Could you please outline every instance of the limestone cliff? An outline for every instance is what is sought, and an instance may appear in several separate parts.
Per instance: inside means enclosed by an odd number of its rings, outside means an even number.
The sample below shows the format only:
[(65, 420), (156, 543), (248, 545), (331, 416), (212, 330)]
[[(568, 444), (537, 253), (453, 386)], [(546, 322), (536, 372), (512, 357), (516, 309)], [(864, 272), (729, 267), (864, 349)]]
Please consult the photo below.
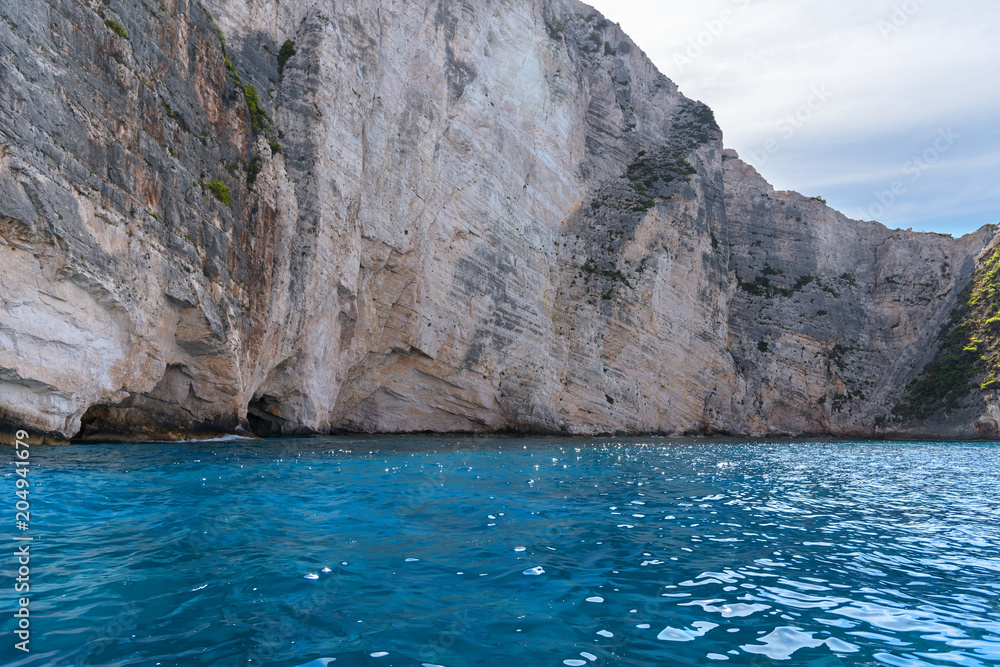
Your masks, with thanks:
[(992, 436), (999, 416), (984, 369), (965, 374), (975, 388), (929, 411), (908, 410), (910, 383), (947, 351), (942, 335), (974, 283), (979, 255), (997, 239), (992, 226), (958, 240), (858, 223), (795, 193), (778, 193), (724, 145), (710, 109), (685, 98), (614, 24), (575, 0), (442, 0), (422, 4), (360, 0), (213, 0), (0, 2), (0, 417), (6, 436), (19, 426), (50, 440), (166, 438), (249, 430), (262, 435), (364, 431), (473, 431)]

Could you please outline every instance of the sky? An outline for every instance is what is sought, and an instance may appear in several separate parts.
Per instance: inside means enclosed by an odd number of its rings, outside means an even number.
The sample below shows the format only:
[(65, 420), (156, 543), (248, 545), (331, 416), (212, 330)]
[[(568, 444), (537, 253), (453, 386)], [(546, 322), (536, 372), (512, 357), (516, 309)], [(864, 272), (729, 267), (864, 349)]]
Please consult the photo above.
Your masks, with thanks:
[(890, 227), (961, 235), (1000, 221), (1000, 3), (995, 0), (633, 0), (589, 0), (592, 5), (621, 27), (687, 96), (707, 103), (715, 112), (727, 147), (735, 149), (778, 190), (796, 190), (808, 196), (823, 196), (831, 206), (856, 219), (880, 221)]

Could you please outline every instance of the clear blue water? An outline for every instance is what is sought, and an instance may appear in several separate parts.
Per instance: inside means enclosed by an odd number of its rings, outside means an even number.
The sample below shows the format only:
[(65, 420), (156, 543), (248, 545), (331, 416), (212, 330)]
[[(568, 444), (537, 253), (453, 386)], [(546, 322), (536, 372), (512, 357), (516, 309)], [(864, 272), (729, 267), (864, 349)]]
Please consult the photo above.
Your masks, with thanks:
[[(51, 665), (311, 666), (632, 665), (989, 665), (1000, 664), (1000, 446), (976, 444), (756, 443), (645, 440), (457, 438), (324, 438), (241, 443), (80, 446), (32, 450), (32, 654), (14, 651), (9, 616), (4, 622), (0, 664), (17, 667)], [(2, 482), (5, 497), (13, 497), (14, 479), (9, 468)], [(11, 586), (3, 585), (3, 608), (13, 608)], [(3, 559), (5, 581), (11, 582), (10, 559)]]

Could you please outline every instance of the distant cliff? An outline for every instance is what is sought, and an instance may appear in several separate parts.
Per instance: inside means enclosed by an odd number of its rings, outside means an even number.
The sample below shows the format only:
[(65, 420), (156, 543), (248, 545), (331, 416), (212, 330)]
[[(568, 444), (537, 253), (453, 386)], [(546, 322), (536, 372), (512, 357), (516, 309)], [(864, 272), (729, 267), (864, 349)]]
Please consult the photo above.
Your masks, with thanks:
[(51, 441), (162, 438), (244, 431), (265, 435), (366, 431), (899, 435), (959, 438), (997, 436), (995, 304), (998, 235), (992, 226), (960, 239), (890, 230), (876, 223), (851, 221), (817, 201), (774, 189), (724, 145), (711, 110), (682, 96), (622, 31), (591, 8), (572, 0), (394, 2), (238, 0), (110, 2), (0, 0), (0, 421), (6, 438), (20, 427)]

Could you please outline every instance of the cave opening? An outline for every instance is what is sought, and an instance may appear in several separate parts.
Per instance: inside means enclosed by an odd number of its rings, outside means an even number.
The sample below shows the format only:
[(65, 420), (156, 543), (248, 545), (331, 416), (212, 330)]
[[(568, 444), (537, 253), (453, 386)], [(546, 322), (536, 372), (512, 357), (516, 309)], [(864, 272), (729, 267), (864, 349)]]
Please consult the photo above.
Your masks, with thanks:
[(264, 394), (253, 398), (248, 404), (247, 411), (247, 419), (250, 430), (259, 437), (273, 437), (283, 435), (283, 424), (287, 421), (279, 415), (281, 404), (276, 397)]

